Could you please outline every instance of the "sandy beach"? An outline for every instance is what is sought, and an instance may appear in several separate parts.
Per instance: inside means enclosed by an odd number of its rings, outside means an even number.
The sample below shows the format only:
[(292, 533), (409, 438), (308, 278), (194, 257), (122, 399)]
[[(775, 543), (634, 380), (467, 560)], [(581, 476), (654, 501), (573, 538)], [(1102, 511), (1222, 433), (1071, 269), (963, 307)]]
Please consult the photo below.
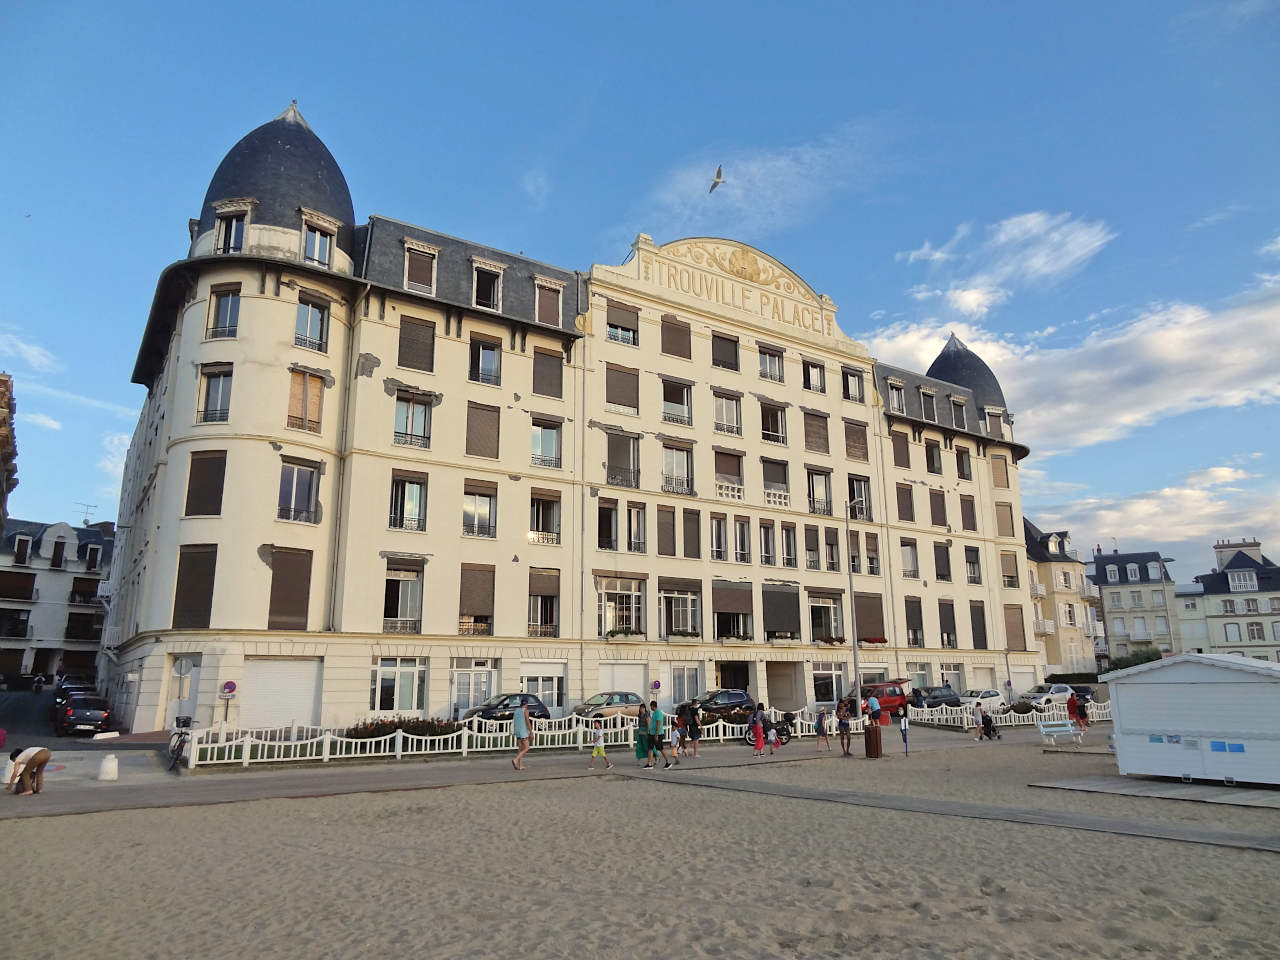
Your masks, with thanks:
[[(0, 822), (0, 840), (8, 854), (0, 896), (12, 956), (70, 956), (91, 944), (94, 957), (474, 957), (905, 957), (920, 958), (1130, 957), (1137, 953), (1194, 958), (1280, 957), (1272, 906), (1280, 896), (1280, 859), (1275, 854), (1055, 828), (886, 811), (601, 774), (595, 778), (106, 813)], [(1177, 817), (1227, 830), (1276, 835), (1280, 813), (1029, 788), (1025, 783), (1107, 769), (1110, 758), (1044, 754), (1034, 744), (975, 744), (957, 739), (956, 746), (878, 762), (838, 759), (720, 769), (715, 775), (1147, 818)], [(690, 783), (699, 776), (690, 762), (681, 771)]]

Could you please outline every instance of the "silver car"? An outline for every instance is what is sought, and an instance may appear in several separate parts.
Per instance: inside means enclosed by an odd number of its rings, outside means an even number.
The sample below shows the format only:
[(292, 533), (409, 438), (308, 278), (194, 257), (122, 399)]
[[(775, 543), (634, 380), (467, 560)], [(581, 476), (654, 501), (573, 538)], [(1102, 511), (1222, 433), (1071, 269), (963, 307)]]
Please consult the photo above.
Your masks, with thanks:
[(633, 693), (621, 691), (608, 691), (594, 695), (572, 709), (573, 714), (590, 718), (602, 718), (620, 714), (632, 717), (638, 716), (642, 701), (640, 697)]

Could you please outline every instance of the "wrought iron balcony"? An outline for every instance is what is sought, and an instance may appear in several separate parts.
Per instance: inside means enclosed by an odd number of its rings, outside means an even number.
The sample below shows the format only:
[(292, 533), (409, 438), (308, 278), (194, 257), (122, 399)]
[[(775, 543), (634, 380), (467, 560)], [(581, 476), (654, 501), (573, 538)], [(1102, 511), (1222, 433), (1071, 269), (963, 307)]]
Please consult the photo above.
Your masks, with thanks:
[(383, 633), (406, 634), (417, 634), (421, 632), (421, 619), (384, 618), (383, 627)]
[(562, 462), (560, 457), (540, 454), (531, 454), (531, 465), (541, 467), (557, 469), (561, 468)]
[(546, 624), (528, 623), (528, 636), (531, 638), (557, 638), (559, 635), (559, 629), (558, 624)]
[(237, 334), (237, 325), (224, 325), (222, 326), (214, 326), (209, 328), (206, 335), (206, 339), (213, 339), (234, 338)]
[(389, 527), (397, 529), (402, 529), (416, 531), (425, 531), (425, 517), (421, 516), (417, 517), (402, 514), (392, 513), (389, 517)]
[(557, 545), (561, 543), (561, 535), (559, 530), (552, 530), (548, 531), (540, 530), (531, 530), (528, 535), (529, 543)]
[(430, 445), (430, 438), (429, 434), (417, 434), (399, 431), (394, 432), (394, 445), (400, 445), (413, 446), (425, 449), (429, 449)]
[(493, 628), (492, 623), (479, 623), (459, 619), (458, 634), (462, 636), (491, 636)]
[(783, 445), (786, 445), (786, 438), (784, 433), (772, 431), (767, 429), (762, 429), (762, 441)]
[(662, 481), (662, 491), (668, 493), (673, 493), (685, 495), (692, 495), (692, 483), (690, 478), (686, 476), (677, 476), (664, 474)]
[(278, 519), (310, 523), (317, 523), (314, 509), (308, 508), (301, 508), (285, 505), (278, 506)]
[(822, 500), (810, 497), (809, 500), (809, 512), (816, 515), (833, 516), (832, 500)]
[(606, 481), (609, 485), (633, 488), (638, 488), (640, 484), (640, 470), (609, 466), (607, 470), (607, 477)]
[(327, 340), (310, 338), (295, 332), (295, 345), (311, 350), (323, 353), (327, 352)]
[(210, 408), (202, 410), (198, 414), (198, 422), (227, 422), (229, 418), (229, 408)]
[(727, 422), (715, 421), (714, 428), (715, 432), (738, 436), (742, 436), (742, 430), (741, 425)]
[(672, 407), (664, 406), (663, 415), (663, 421), (666, 422), (686, 426), (692, 426), (692, 418), (688, 408)]
[(617, 540), (615, 537), (601, 536), (598, 539), (598, 549), (606, 551), (617, 551)]
[(637, 538), (629, 537), (627, 543), (627, 548), (629, 552), (636, 553), (644, 553), (646, 550), (646, 541), (642, 538)]
[(300, 429), (315, 433), (320, 433), (320, 422), (307, 419), (307, 418), (288, 415), (286, 423), (287, 427), (294, 429)]
[(492, 522), (469, 521), (463, 520), (463, 535), (473, 537), (496, 538), (496, 523)]
[(469, 379), (473, 382), (489, 385), (500, 385), (500, 374), (479, 370), (470, 370)]

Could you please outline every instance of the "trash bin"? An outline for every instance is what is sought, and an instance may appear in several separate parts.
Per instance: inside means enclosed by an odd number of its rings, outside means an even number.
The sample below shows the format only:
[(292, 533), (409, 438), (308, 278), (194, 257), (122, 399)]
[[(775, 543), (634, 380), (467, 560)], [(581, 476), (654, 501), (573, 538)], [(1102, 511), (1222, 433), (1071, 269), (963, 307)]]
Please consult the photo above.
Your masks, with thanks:
[(864, 727), (864, 754), (866, 758), (877, 759), (882, 757), (882, 740), (881, 735), (882, 729), (879, 724), (868, 722)]

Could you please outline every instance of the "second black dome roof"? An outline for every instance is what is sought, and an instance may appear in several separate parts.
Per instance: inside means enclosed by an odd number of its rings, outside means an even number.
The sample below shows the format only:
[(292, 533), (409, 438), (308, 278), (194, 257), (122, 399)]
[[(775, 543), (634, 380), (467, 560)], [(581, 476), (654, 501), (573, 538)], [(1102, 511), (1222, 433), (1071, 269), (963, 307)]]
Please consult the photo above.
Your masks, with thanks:
[(973, 392), (975, 400), (981, 407), (996, 407), (1007, 410), (1004, 396), (998, 380), (984, 361), (953, 333), (927, 371), (928, 376), (969, 388)]

